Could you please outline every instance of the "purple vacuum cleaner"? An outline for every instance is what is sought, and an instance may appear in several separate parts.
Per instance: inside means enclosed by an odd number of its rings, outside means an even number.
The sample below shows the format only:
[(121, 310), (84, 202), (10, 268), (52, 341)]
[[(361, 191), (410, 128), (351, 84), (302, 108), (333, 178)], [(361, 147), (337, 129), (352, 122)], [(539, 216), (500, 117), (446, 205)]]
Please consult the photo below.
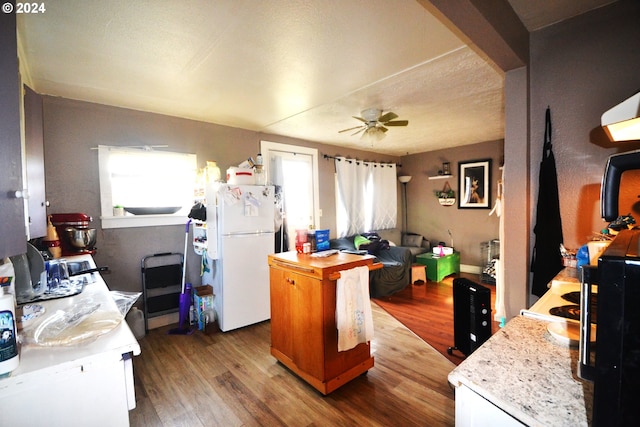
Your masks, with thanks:
[(181, 286), (181, 293), (179, 299), (179, 323), (178, 328), (171, 329), (168, 333), (170, 334), (185, 335), (189, 335), (193, 333), (193, 329), (190, 328), (188, 320), (192, 297), (192, 285), (189, 283), (185, 283), (186, 275), (186, 265), (188, 242), (189, 227), (192, 220), (190, 218), (186, 225), (183, 268)]

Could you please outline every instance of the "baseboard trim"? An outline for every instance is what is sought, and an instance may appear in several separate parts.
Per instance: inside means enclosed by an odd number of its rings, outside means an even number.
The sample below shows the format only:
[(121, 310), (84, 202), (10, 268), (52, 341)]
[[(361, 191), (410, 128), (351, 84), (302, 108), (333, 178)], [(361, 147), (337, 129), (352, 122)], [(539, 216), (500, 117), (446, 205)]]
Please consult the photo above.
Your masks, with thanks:
[(149, 330), (154, 329), (167, 325), (179, 323), (179, 313), (175, 312), (177, 313), (172, 313), (155, 317), (149, 318), (147, 322)]
[(482, 273), (482, 267), (478, 266), (461, 264), (460, 267), (460, 272), (468, 273), (473, 274), (478, 274), (478, 275)]

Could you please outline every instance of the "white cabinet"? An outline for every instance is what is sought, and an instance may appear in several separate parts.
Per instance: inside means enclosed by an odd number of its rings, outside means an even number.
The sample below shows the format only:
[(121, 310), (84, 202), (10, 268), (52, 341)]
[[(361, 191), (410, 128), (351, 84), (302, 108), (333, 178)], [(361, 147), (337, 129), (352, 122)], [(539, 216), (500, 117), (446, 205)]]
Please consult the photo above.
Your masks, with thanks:
[(462, 384), (455, 389), (455, 423), (456, 427), (493, 427), (497, 426), (506, 427), (521, 427), (525, 425)]
[[(135, 408), (135, 391), (131, 355), (140, 355), (140, 346), (124, 320), (112, 330), (104, 334), (76, 345), (43, 347), (32, 344), (23, 344), (20, 351), (20, 364), (9, 377), (0, 379), (0, 401), (2, 405), (0, 412), (0, 426), (66, 426), (85, 425), (110, 427), (129, 425), (129, 410)], [(39, 302), (45, 309), (44, 315), (75, 306), (88, 298), (103, 304), (113, 304), (112, 309), (117, 309), (109, 294), (106, 284), (97, 273), (93, 273), (97, 281), (86, 285), (82, 293), (76, 296)], [(91, 267), (96, 267), (90, 255), (67, 257), (71, 261), (89, 261)]]

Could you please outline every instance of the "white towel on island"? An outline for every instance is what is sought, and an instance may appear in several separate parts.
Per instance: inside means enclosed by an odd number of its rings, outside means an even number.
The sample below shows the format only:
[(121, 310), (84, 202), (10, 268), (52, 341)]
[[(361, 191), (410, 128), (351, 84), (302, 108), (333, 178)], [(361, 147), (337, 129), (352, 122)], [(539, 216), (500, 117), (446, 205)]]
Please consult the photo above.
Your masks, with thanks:
[(374, 332), (369, 291), (369, 269), (365, 266), (339, 272), (341, 277), (337, 280), (336, 297), (336, 319), (338, 334), (338, 351), (347, 351), (362, 343), (372, 341)]

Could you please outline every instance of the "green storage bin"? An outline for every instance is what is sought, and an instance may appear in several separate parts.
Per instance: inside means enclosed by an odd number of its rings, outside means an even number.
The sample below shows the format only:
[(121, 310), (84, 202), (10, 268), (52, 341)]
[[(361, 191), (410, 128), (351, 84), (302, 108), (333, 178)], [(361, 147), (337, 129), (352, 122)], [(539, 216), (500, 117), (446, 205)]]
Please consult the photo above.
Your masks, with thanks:
[(460, 271), (460, 253), (455, 251), (452, 255), (438, 256), (430, 252), (422, 254), (416, 256), (416, 262), (427, 266), (426, 272), (428, 280), (439, 282), (443, 280), (447, 276), (454, 274), (458, 274)]

